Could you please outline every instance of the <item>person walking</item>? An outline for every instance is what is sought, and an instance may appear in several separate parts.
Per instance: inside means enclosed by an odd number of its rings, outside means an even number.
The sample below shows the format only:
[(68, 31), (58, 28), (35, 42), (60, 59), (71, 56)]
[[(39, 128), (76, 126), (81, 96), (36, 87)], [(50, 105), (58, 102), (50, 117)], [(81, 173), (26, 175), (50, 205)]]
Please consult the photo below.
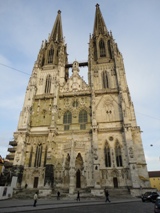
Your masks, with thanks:
[(36, 207), (37, 202), (38, 198), (38, 192), (35, 192), (34, 196), (33, 199), (34, 197), (34, 202), (33, 206)]
[(77, 195), (77, 201), (80, 201), (80, 192), (78, 190)]
[(57, 195), (57, 200), (60, 200), (60, 192), (58, 190)]
[(106, 201), (111, 202), (109, 198), (109, 194), (108, 190), (105, 189), (105, 195), (106, 199), (105, 202), (108, 202)]

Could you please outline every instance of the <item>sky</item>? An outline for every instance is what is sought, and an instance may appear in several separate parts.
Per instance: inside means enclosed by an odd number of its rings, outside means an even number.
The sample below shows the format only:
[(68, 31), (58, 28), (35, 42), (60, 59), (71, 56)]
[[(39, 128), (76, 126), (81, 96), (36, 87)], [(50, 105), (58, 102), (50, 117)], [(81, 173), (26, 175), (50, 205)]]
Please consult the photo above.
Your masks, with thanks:
[[(88, 57), (88, 49), (89, 35), (93, 33), (93, 29), (95, 13), (95, 6), (98, 2), (107, 27), (108, 31), (112, 31), (113, 36), (123, 56), (126, 75), (128, 84), (135, 110), (137, 120), (137, 124), (141, 127), (143, 145), (148, 171), (160, 170), (160, 97), (159, 93), (160, 89), (160, 20), (160, 0), (107, 0), (54, 0), (0, 0), (0, 155), (5, 158), (8, 153), (9, 141), (13, 140), (13, 133), (17, 130), (18, 120), (23, 104), (27, 85), (43, 39), (48, 39), (48, 36), (51, 31), (58, 12), (56, 11), (61, 10), (63, 33), (67, 46), (68, 58), (69, 62), (78, 61), (87, 61)], [(79, 74), (87, 81), (87, 69), (82, 69)]]

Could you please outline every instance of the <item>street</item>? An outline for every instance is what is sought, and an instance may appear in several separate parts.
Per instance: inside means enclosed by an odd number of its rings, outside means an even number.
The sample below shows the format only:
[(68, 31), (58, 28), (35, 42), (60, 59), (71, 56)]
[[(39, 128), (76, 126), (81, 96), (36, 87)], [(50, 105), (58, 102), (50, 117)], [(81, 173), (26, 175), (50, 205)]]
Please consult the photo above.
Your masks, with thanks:
[[(148, 203), (144, 203), (140, 201), (139, 202), (121, 203), (108, 203), (100, 205), (96, 205), (84, 206), (86, 205), (75, 207), (67, 207), (54, 209), (50, 209), (40, 210), (40, 212), (43, 213), (99, 213), (103, 212), (112, 213), (150, 213), (154, 212), (154, 204), (149, 202)], [(34, 208), (34, 211), (28, 211), (31, 212), (35, 212), (35, 210)], [(39, 210), (36, 211), (37, 213)]]
[(99, 213), (103, 212), (112, 213), (150, 213), (154, 212), (154, 204), (149, 202), (145, 203), (144, 203), (140, 201), (134, 201), (136, 202), (131, 202), (109, 203), (101, 203), (97, 204), (91, 203), (90, 204), (86, 203), (77, 202), (73, 205), (60, 203), (55, 206), (51, 205), (43, 206), (37, 205), (37, 207), (21, 207), (21, 211), (20, 211), (19, 207), (15, 208), (11, 207), (13, 208), (8, 207), (7, 209), (1, 209), (0, 207), (0, 213), (6, 212), (28, 212), (32, 213), (36, 212), (45, 213), (90, 213)]

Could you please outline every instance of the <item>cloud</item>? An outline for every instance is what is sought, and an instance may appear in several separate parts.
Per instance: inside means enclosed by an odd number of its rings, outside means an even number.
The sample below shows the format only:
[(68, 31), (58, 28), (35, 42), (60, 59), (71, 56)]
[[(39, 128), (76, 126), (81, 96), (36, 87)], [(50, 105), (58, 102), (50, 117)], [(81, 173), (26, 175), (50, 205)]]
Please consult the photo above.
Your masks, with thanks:
[(146, 161), (148, 162), (147, 165), (148, 171), (150, 171), (159, 170), (157, 166), (158, 165), (160, 164), (160, 155), (159, 157), (157, 156), (151, 156), (145, 155)]

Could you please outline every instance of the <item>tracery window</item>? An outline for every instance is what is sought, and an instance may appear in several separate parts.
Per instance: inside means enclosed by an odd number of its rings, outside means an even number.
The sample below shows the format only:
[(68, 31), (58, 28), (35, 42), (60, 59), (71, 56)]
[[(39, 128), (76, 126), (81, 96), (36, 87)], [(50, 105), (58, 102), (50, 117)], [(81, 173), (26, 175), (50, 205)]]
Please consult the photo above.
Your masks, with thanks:
[(111, 43), (109, 39), (107, 43), (108, 45), (108, 49), (109, 57), (112, 59), (111, 47)]
[(93, 42), (94, 52), (94, 60), (97, 60), (97, 50), (96, 41)]
[(107, 167), (111, 167), (111, 161), (110, 148), (107, 142), (104, 149), (105, 159), (105, 166)]
[(100, 57), (105, 57), (106, 56), (106, 52), (105, 45), (104, 41), (101, 39), (99, 43), (100, 53)]
[(78, 100), (74, 100), (76, 101), (73, 101), (73, 107), (78, 107)]
[(79, 152), (76, 158), (75, 165), (76, 168), (81, 169), (83, 168), (83, 159), (80, 153)]
[(103, 88), (109, 88), (108, 80), (107, 71), (103, 71), (102, 74), (102, 78)]
[(36, 148), (36, 153), (34, 167), (40, 167), (41, 165), (42, 149), (42, 145), (40, 144), (38, 144)]
[(47, 156), (48, 147), (46, 145), (45, 151), (44, 162), (44, 166), (46, 166)]
[(64, 114), (63, 118), (64, 130), (69, 130), (70, 126), (70, 125), (72, 122), (72, 115), (70, 111), (66, 111)]
[(79, 114), (79, 118), (80, 128), (81, 130), (86, 129), (86, 124), (88, 119), (86, 110), (81, 110)]
[(68, 170), (69, 170), (70, 164), (70, 155), (68, 153), (66, 158), (65, 165), (65, 169)]
[(54, 50), (52, 46), (51, 47), (48, 52), (48, 63), (53, 63)]
[(45, 89), (45, 93), (50, 93), (51, 87), (51, 76), (49, 74), (46, 79)]
[(33, 151), (33, 147), (31, 147), (30, 154), (29, 162), (28, 166), (31, 167), (32, 161)]
[(115, 149), (116, 161), (117, 167), (122, 167), (122, 157), (120, 144), (117, 142), (116, 145)]
[(44, 66), (45, 62), (45, 57), (44, 56), (42, 57), (41, 66)]

